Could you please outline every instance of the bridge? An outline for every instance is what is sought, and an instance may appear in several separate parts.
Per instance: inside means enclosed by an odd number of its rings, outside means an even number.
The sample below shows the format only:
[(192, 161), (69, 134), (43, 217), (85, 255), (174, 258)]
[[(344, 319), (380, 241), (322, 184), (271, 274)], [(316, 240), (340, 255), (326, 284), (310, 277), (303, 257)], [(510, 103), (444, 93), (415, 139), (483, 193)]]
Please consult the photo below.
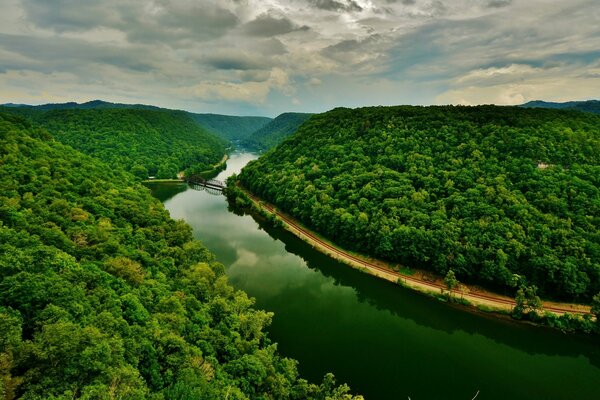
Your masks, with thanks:
[(225, 187), (224, 182), (217, 180), (213, 179), (207, 180), (201, 177), (202, 176), (193, 175), (192, 176), (186, 177), (185, 180), (193, 189), (198, 190), (204, 190), (211, 194), (220, 194)]

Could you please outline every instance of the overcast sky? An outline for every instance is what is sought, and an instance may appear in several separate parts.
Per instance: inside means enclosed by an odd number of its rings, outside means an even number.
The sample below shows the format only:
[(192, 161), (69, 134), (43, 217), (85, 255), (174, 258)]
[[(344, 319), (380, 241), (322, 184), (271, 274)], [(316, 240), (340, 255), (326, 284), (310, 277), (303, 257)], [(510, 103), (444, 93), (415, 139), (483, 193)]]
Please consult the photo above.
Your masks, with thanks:
[(555, 101), (600, 98), (600, 0), (148, 0), (144, 1), (122, 0), (0, 0), (0, 103), (8, 102), (33, 104), (100, 99), (117, 102), (142, 103), (201, 112), (274, 116), (285, 111), (320, 112), (339, 106), (410, 104), (517, 104), (536, 99)]

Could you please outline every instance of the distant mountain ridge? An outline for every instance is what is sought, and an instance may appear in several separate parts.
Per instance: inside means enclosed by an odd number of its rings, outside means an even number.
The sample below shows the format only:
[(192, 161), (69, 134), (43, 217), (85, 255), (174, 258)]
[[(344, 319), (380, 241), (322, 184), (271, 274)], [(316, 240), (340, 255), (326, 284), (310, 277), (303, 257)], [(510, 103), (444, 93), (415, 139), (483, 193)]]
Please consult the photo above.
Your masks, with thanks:
[(252, 133), (271, 122), (273, 118), (257, 116), (235, 116), (206, 113), (190, 113), (190, 115), (197, 123), (201, 125), (210, 132), (230, 141), (238, 141), (246, 139)]
[(519, 105), (519, 107), (526, 108), (545, 108), (556, 109), (575, 110), (600, 114), (600, 100), (575, 101), (563, 102), (550, 102), (539, 100), (535, 100)]
[(112, 109), (116, 108), (123, 109), (150, 109), (157, 110), (162, 108), (156, 106), (141, 104), (129, 104), (108, 102), (101, 100), (94, 100), (82, 103), (73, 102), (59, 103), (50, 103), (39, 105), (17, 104), (11, 103), (1, 104), (5, 107), (12, 107), (16, 108), (20, 107), (48, 111), (46, 110), (65, 109)]
[(274, 147), (280, 143), (286, 138), (296, 132), (299, 127), (314, 114), (306, 113), (293, 113), (289, 112), (281, 114), (264, 126), (249, 135), (243, 144), (251, 148), (258, 150), (265, 150)]
[[(186, 113), (198, 124), (211, 133), (229, 141), (235, 141), (244, 139), (250, 134), (261, 128), (272, 120), (272, 118), (259, 116), (236, 116), (206, 113), (195, 113), (187, 111), (181, 111)], [(140, 104), (134, 104), (114, 103), (101, 100), (93, 100), (85, 103), (68, 102), (66, 103), (53, 103), (38, 105), (34, 105), (7, 103), (0, 106), (12, 109), (22, 109), (21, 115), (28, 115), (28, 111), (41, 111), (79, 109), (135, 109), (158, 110), (179, 111), (150, 105)]]

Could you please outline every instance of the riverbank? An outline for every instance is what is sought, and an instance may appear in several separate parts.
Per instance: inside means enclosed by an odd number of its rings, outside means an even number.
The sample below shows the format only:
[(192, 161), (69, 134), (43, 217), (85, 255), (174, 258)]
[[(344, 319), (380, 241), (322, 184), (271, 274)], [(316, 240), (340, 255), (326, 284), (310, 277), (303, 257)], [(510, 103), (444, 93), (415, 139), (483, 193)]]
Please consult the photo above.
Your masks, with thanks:
[[(200, 172), (199, 175), (204, 177), (208, 179), (211, 175), (215, 175), (222, 171), (226, 167), (226, 162), (229, 158), (229, 154), (224, 154), (222, 158), (218, 163), (214, 164), (212, 169)], [(185, 171), (182, 171), (177, 174), (177, 179), (147, 179), (142, 181), (142, 183), (149, 183), (153, 182), (158, 183), (172, 183), (185, 182)]]
[[(508, 314), (512, 312), (516, 304), (516, 299), (491, 292), (477, 286), (460, 284), (458, 288), (450, 290), (446, 287), (442, 277), (432, 275), (429, 271), (401, 268), (395, 265), (343, 249), (309, 229), (293, 217), (279, 210), (273, 205), (255, 196), (244, 188), (237, 186), (240, 190), (255, 207), (282, 222), (284, 228), (323, 253), (354, 268), (378, 277), (401, 285), (437, 298), (453, 301), (474, 307), (484, 311)], [(590, 306), (579, 304), (543, 301), (540, 311), (560, 316), (567, 314), (582, 317), (591, 314)]]

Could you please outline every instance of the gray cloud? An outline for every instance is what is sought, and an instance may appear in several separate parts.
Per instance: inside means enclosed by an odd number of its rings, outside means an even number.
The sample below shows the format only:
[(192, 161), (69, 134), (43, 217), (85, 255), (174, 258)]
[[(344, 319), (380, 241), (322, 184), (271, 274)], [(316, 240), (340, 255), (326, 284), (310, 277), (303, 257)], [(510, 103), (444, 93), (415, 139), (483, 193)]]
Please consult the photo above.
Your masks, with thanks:
[(600, 31), (597, 0), (450, 0), (269, 0), (149, 0), (145, 2), (134, 0), (4, 0), (0, 21), (0, 102), (36, 102), (103, 98), (116, 101), (153, 102), (159, 105), (202, 111), (232, 113), (276, 113), (289, 110), (316, 111), (340, 105), (451, 102), (513, 102), (532, 97), (548, 99), (573, 98), (600, 94)]
[(284, 17), (278, 18), (269, 15), (266, 13), (259, 16), (255, 19), (245, 24), (244, 29), (245, 33), (254, 36), (261, 36), (268, 37), (280, 35), (292, 32), (298, 30), (305, 30), (310, 29), (306, 26), (301, 27), (295, 24), (289, 19)]
[(75, 39), (64, 39), (57, 41), (52, 38), (34, 38), (29, 36), (0, 34), (0, 47), (25, 57), (29, 61), (21, 63), (22, 68), (44, 72), (51, 72), (55, 70), (61, 70), (86, 69), (94, 65), (110, 65), (121, 68), (142, 72), (149, 72), (156, 69), (156, 60), (153, 56), (149, 57), (146, 49), (138, 47), (123, 48), (104, 44), (95, 44)]
[(227, 52), (223, 54), (212, 56), (206, 59), (206, 63), (214, 68), (228, 70), (249, 70), (264, 69), (266, 64), (260, 62), (260, 60), (256, 57), (251, 57), (237, 51)]
[(36, 0), (22, 0), (23, 7), (29, 20), (40, 27), (51, 29), (61, 32), (68, 31), (81, 31), (104, 25), (113, 25), (119, 23), (119, 10), (116, 10), (112, 7), (108, 7), (99, 0), (91, 0), (83, 3), (77, 0), (58, 0), (54, 1)]
[(183, 40), (208, 40), (218, 38), (239, 24), (238, 16), (228, 10), (212, 4), (204, 4), (200, 5), (172, 5), (152, 11), (146, 11), (140, 15), (129, 15), (122, 26), (116, 26), (126, 32), (130, 41), (143, 42), (162, 42), (171, 43)]
[(487, 4), (489, 6), (487, 7), (498, 8), (505, 7), (511, 4), (512, 2), (512, 0), (489, 0)]
[(356, 1), (352, 0), (308, 0), (311, 4), (318, 8), (323, 10), (334, 11), (362, 11), (363, 9)]

